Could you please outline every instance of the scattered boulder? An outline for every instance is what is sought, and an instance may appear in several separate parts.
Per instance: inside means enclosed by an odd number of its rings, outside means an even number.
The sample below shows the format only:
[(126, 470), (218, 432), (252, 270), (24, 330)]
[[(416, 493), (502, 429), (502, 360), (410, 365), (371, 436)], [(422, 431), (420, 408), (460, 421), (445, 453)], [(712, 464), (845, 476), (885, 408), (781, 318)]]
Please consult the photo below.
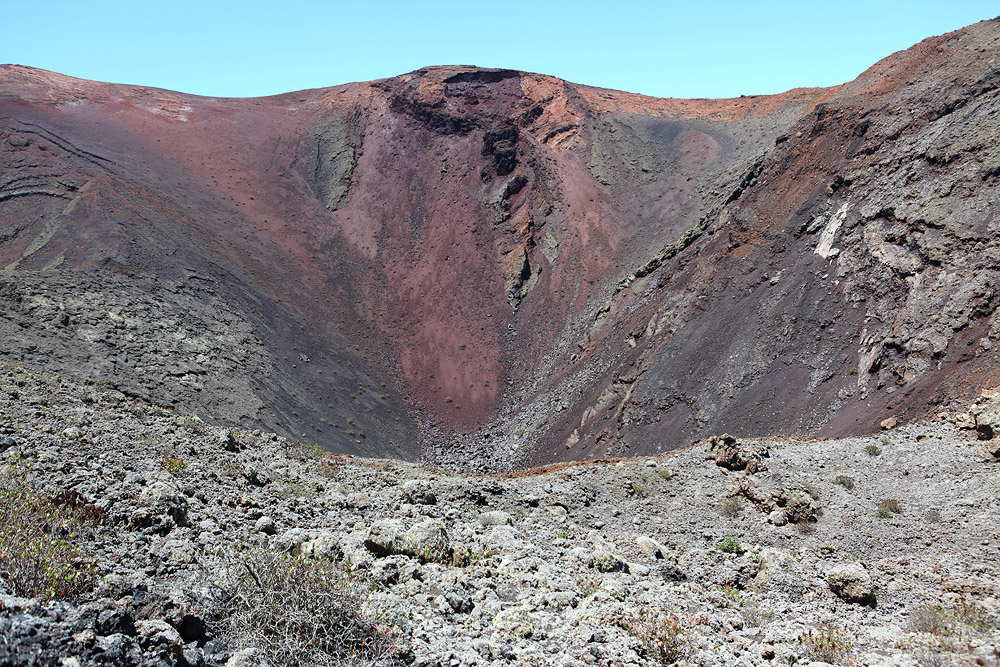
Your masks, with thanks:
[(834, 594), (847, 602), (857, 604), (875, 606), (876, 601), (873, 584), (870, 576), (862, 564), (858, 562), (835, 565), (827, 574), (827, 582), (830, 589)]
[(158, 647), (167, 651), (175, 660), (181, 657), (183, 641), (179, 632), (165, 621), (158, 619), (150, 619), (136, 623), (136, 632), (139, 637), (139, 644), (145, 651), (152, 647)]
[(424, 561), (443, 561), (452, 557), (453, 551), (444, 523), (436, 519), (428, 519), (418, 523), (404, 531), (401, 521), (395, 520), (381, 520), (372, 525), (364, 542), (365, 547), (378, 558), (392, 555), (405, 555)]
[(759, 509), (769, 515), (769, 521), (775, 525), (782, 526), (791, 523), (796, 524), (813, 523), (817, 521), (822, 510), (810, 489), (800, 484), (793, 483), (769, 490), (761, 489), (755, 481), (747, 475), (730, 485), (730, 489), (735, 496), (741, 496), (747, 499)]
[(273, 535), (276, 531), (275, 523), (271, 517), (265, 515), (260, 517), (255, 524), (255, 530), (260, 533), (268, 535)]
[(1000, 434), (1000, 396), (989, 399), (985, 404), (980, 406), (976, 419), (976, 430), (980, 440), (990, 440)]
[(428, 482), (421, 480), (409, 480), (402, 485), (401, 489), (404, 502), (420, 505), (434, 505), (438, 502), (436, 496)]
[(898, 420), (896, 416), (892, 416), (885, 419), (880, 422), (880, 427), (884, 430), (889, 430), (893, 428), (898, 424)]
[(404, 533), (402, 554), (411, 556), (423, 561), (442, 561), (452, 557), (453, 552), (448, 535), (443, 523), (436, 519), (429, 519), (418, 523)]
[(769, 457), (769, 450), (762, 446), (752, 446), (738, 442), (736, 438), (727, 434), (709, 438), (704, 447), (705, 451), (709, 458), (713, 458), (718, 466), (731, 470), (745, 470), (750, 474), (754, 474), (765, 469), (763, 459)]
[(398, 554), (402, 554), (402, 536), (405, 531), (401, 521), (392, 519), (378, 520), (370, 527), (364, 542), (364, 546), (377, 557), (384, 557)]

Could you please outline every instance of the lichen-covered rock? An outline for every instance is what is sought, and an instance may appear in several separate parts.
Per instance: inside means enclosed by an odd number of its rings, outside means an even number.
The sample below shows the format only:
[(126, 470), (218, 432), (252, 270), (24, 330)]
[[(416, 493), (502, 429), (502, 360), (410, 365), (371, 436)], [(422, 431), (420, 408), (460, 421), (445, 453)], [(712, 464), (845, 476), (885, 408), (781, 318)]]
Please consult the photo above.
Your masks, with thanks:
[(402, 553), (403, 535), (405, 531), (401, 521), (392, 519), (383, 519), (375, 522), (369, 529), (364, 541), (364, 546), (377, 557), (383, 557)]
[(437, 501), (436, 495), (428, 482), (421, 480), (408, 480), (402, 484), (401, 488), (402, 498), (405, 502), (412, 504), (425, 505), (434, 505)]
[(405, 530), (401, 521), (388, 519), (375, 522), (369, 530), (364, 542), (365, 547), (375, 555), (381, 557), (392, 555), (405, 555), (424, 561), (443, 561), (451, 557), (453, 553), (447, 531), (442, 521), (435, 519), (428, 519), (420, 522)]
[(979, 439), (984, 440), (989, 440), (1000, 435), (1000, 397), (996, 397), (991, 399), (981, 406), (979, 412), (976, 416), (976, 429)]
[(335, 534), (328, 532), (323, 532), (316, 536), (312, 539), (302, 543), (300, 547), (300, 554), (316, 558), (335, 558), (342, 555), (342, 546), (339, 540)]
[(535, 632), (535, 624), (531, 614), (528, 610), (521, 608), (504, 609), (493, 618), (493, 625), (496, 629), (510, 634), (517, 638), (526, 639), (531, 637)]
[(453, 551), (448, 534), (443, 522), (437, 519), (428, 519), (415, 524), (403, 534), (401, 551), (402, 555), (408, 555), (423, 561), (441, 561), (451, 558)]
[(831, 591), (843, 600), (850, 603), (874, 606), (876, 601), (873, 583), (869, 573), (859, 561), (834, 566), (827, 574), (827, 582)]

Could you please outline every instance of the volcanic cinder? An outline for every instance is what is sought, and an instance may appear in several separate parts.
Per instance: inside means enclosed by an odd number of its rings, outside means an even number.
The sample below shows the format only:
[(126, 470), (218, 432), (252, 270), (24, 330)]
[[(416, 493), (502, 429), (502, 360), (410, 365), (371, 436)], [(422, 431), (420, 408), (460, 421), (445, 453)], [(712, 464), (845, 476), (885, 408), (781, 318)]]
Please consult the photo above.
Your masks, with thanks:
[(1000, 165), (1000, 22), (992, 20), (925, 41), (882, 61), (844, 86), (722, 100), (659, 99), (578, 85), (538, 74), (471, 67), (432, 67), (384, 80), (255, 99), (205, 98), (149, 88), (89, 82), (17, 65), (0, 66), (0, 349), (8, 361), (59, 372), (215, 421), (273, 430), (338, 451), (502, 469), (558, 460), (662, 452), (712, 433), (849, 435), (873, 430), (886, 418), (915, 419), (943, 400), (969, 397), (998, 382), (1000, 248), (996, 200)]

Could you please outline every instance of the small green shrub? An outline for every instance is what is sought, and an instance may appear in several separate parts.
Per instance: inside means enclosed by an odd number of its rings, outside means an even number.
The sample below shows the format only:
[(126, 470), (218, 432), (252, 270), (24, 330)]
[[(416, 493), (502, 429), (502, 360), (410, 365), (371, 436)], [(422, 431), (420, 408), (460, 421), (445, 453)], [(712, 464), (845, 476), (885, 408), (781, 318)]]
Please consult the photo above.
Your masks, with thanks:
[(854, 648), (853, 643), (850, 639), (846, 630), (829, 624), (825, 624), (810, 630), (799, 637), (799, 642), (811, 658), (833, 664), (841, 664), (847, 661)]
[(168, 472), (172, 474), (177, 474), (185, 470), (187, 466), (183, 458), (175, 456), (164, 455), (161, 460), (163, 468)]
[(306, 439), (301, 439), (296, 443), (294, 451), (300, 459), (319, 459), (323, 457), (325, 451), (321, 445)]
[(846, 489), (850, 490), (854, 488), (855, 484), (855, 481), (852, 477), (844, 475), (839, 475), (834, 479), (834, 483), (841, 486)]
[(53, 599), (76, 597), (92, 590), (97, 578), (95, 565), (85, 554), (80, 544), (84, 535), (93, 531), (103, 514), (96, 507), (84, 505), (78, 494), (66, 492), (54, 499), (46, 497), (29, 483), (30, 463), (18, 457), (10, 462), (6, 471), (0, 474), (0, 576), (15, 595)]
[(657, 660), (664, 665), (672, 664), (684, 658), (686, 653), (685, 631), (684, 624), (679, 616), (673, 613), (640, 606), (619, 619), (618, 625), (638, 640), (640, 645), (640, 651), (643, 655)]
[(493, 557), (494, 554), (490, 551), (477, 551), (470, 546), (463, 549), (458, 549), (454, 551), (452, 558), (452, 565), (456, 567), (467, 567), (487, 560)]
[(865, 447), (865, 451), (869, 456), (874, 457), (880, 456), (882, 454), (882, 450), (877, 446), (872, 444)]
[(717, 544), (717, 548), (724, 553), (729, 553), (739, 555), (744, 554), (746, 550), (734, 537), (728, 536)]
[(673, 477), (673, 473), (669, 470), (664, 468), (662, 468), (657, 471), (657, 473), (662, 479), (667, 480), (671, 479)]

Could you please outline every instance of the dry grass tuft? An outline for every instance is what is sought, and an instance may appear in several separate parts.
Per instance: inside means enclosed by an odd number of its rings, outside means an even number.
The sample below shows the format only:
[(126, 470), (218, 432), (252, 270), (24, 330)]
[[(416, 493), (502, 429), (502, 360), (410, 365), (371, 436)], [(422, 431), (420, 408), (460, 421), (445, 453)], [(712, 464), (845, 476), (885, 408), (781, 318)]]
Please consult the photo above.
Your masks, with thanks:
[(331, 560), (293, 556), (259, 547), (252, 547), (235, 554), (229, 564), (231, 597), (227, 616), (232, 639), (241, 646), (257, 648), (275, 664), (293, 667), (317, 665), (356, 665), (385, 664), (399, 653), (400, 630), (365, 611), (364, 599), (368, 591)]

